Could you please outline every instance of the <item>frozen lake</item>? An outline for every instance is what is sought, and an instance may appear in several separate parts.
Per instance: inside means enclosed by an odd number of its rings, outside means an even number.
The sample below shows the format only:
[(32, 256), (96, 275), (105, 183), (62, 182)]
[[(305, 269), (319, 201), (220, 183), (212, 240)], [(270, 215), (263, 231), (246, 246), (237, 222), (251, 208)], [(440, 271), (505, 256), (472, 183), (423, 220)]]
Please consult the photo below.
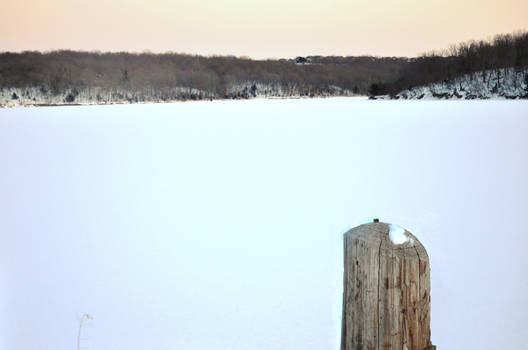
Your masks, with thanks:
[(95, 316), (83, 330), (82, 348), (90, 350), (165, 350), (174, 349), (197, 350), (338, 350), (340, 339), (342, 276), (342, 233), (375, 217), (407, 228), (422, 241), (431, 258), (432, 294), (432, 340), (439, 350), (476, 349), (521, 349), (526, 347), (528, 299), (527, 215), (528, 209), (528, 101), (372, 101), (350, 98), (323, 99), (228, 101), (162, 104), (0, 109), (0, 349), (75, 349), (79, 317), (85, 312)]

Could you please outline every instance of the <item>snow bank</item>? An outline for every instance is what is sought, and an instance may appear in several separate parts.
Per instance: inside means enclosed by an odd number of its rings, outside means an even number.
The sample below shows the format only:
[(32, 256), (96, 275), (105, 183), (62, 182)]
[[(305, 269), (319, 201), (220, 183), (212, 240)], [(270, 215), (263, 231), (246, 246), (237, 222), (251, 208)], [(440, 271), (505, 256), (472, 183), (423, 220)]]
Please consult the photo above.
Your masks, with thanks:
[(107, 104), (146, 103), (153, 102), (166, 102), (192, 100), (230, 99), (273, 98), (325, 97), (340, 96), (356, 96), (351, 90), (343, 89), (337, 86), (331, 85), (322, 90), (314, 91), (304, 91), (295, 84), (288, 84), (284, 85), (271, 83), (265, 84), (252, 81), (248, 81), (231, 85), (225, 92), (215, 92), (186, 87), (177, 87), (156, 88), (146, 87), (132, 91), (124, 89), (107, 88), (101, 87), (72, 88), (58, 93), (44, 87), (10, 88), (0, 88), (0, 107), (56, 105), (84, 105)]

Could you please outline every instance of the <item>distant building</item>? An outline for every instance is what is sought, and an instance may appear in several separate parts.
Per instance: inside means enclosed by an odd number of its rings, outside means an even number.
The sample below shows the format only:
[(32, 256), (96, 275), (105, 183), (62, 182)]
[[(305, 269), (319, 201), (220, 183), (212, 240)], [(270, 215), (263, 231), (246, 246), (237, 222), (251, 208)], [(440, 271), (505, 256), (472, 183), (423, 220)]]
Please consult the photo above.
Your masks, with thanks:
[(297, 64), (305, 64), (310, 63), (310, 62), (309, 58), (303, 57), (301, 56), (299, 56), (295, 58), (296, 65)]

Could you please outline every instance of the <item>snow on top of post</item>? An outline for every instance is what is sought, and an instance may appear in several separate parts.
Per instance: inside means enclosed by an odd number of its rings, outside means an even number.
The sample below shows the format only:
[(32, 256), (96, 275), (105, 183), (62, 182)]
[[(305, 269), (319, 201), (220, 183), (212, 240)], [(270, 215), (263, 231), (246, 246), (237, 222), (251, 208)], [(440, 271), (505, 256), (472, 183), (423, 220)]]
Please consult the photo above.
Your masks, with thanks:
[(414, 242), (413, 238), (408, 235), (405, 229), (399, 226), (393, 224), (389, 224), (389, 237), (393, 244), (402, 244), (408, 242), (412, 244)]

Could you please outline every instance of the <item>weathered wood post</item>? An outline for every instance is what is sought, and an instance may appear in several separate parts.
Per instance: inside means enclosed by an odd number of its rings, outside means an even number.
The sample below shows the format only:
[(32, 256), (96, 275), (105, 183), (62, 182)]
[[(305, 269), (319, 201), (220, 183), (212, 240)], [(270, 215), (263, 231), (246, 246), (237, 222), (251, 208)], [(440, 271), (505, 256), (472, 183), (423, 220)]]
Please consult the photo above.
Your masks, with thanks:
[(376, 218), (373, 223), (365, 224), (354, 228), (344, 234), (344, 281), (341, 350), (414, 350), (435, 349), (430, 340), (430, 274), (429, 259), (425, 249), (415, 236), (398, 226), (380, 222)]

